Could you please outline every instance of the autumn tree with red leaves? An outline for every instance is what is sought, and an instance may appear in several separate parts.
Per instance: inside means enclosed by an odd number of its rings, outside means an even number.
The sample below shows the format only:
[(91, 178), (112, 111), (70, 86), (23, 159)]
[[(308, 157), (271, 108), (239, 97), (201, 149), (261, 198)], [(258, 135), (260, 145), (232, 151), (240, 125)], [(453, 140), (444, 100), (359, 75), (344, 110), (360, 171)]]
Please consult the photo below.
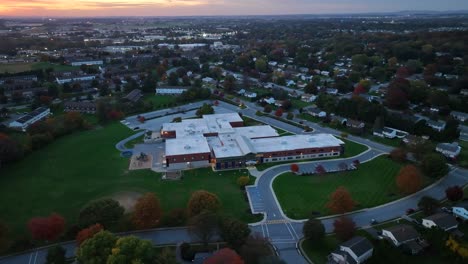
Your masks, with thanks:
[(401, 169), (396, 179), (396, 182), (397, 186), (402, 193), (407, 194), (415, 193), (415, 192), (420, 190), (423, 184), (423, 180), (422, 175), (419, 170), (418, 168), (413, 165), (407, 165)]
[(275, 112), (275, 116), (280, 117), (282, 116), (284, 112), (282, 108), (278, 108)]
[(350, 239), (354, 236), (356, 230), (356, 226), (355, 222), (351, 219), (343, 216), (335, 220), (333, 224), (334, 230), (333, 232), (336, 234), (337, 238), (341, 240), (342, 241), (346, 241)]
[(34, 240), (39, 240), (52, 241), (57, 239), (63, 232), (65, 228), (65, 219), (58, 214), (54, 213), (47, 217), (36, 217), (31, 219), (28, 223), (28, 227)]
[(356, 95), (363, 94), (367, 92), (365, 88), (362, 84), (358, 84), (355, 88), (353, 94)]
[(326, 206), (332, 213), (337, 214), (342, 214), (348, 212), (352, 210), (356, 204), (354, 200), (352, 199), (351, 195), (345, 187), (341, 186), (340, 185), (330, 196), (329, 201), (326, 205)]
[(464, 196), (464, 191), (462, 187), (458, 186), (451, 186), (453, 187), (448, 187), (445, 191), (447, 199), (453, 202), (455, 202), (461, 200)]
[(133, 214), (132, 219), (133, 224), (139, 229), (146, 229), (153, 228), (159, 224), (162, 215), (162, 211), (159, 200), (154, 193), (146, 193), (145, 195), (139, 198), (135, 205)]
[(83, 229), (77, 233), (76, 240), (78, 246), (79, 246), (86, 240), (93, 237), (96, 234), (102, 230), (103, 230), (103, 226), (100, 224), (97, 224), (90, 226), (87, 228)]
[(296, 164), (291, 164), (290, 168), (291, 172), (296, 173), (299, 171), (299, 166)]
[(215, 253), (215, 254), (204, 261), (203, 264), (223, 264), (227, 263), (232, 264), (244, 264), (244, 262), (240, 256), (233, 250), (228, 248), (223, 248)]

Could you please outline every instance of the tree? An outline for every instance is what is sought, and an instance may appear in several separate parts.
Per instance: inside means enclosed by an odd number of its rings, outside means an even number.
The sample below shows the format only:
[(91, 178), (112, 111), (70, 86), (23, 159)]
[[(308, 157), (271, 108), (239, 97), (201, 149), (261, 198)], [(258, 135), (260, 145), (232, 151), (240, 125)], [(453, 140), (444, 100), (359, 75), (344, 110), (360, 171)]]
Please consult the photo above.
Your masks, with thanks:
[(227, 248), (223, 248), (204, 261), (203, 264), (223, 264), (227, 263), (232, 264), (244, 264), (244, 262), (240, 256), (234, 251), (231, 249)]
[(162, 215), (162, 211), (161, 206), (159, 200), (154, 193), (147, 193), (138, 199), (135, 205), (133, 214), (132, 219), (133, 224), (139, 229), (146, 229), (153, 228), (159, 224)]
[(227, 93), (233, 93), (236, 87), (236, 79), (231, 75), (227, 75), (225, 79), (223, 85), (224, 91)]
[(218, 231), (218, 218), (216, 214), (212, 212), (208, 211), (204, 211), (192, 217), (189, 221), (189, 232), (196, 237), (201, 240), (206, 248), (208, 244), (211, 239)]
[(444, 157), (439, 154), (429, 154), (425, 156), (421, 162), (421, 168), (424, 174), (429, 177), (434, 178), (438, 178), (444, 176), (448, 174), (449, 170), (448, 166)]
[(263, 59), (260, 58), (255, 61), (255, 69), (260, 72), (266, 72), (268, 68), (266, 61)]
[(124, 208), (115, 200), (106, 198), (94, 201), (89, 204), (80, 210), (78, 220), (79, 225), (83, 227), (92, 225), (97, 223), (102, 224), (104, 228), (108, 228), (116, 224), (123, 216), (124, 212)]
[(315, 83), (309, 82), (311, 83), (308, 83), (304, 89), (304, 92), (310, 94), (316, 94), (318, 93), (318, 89), (317, 88), (314, 84)]
[(57, 239), (63, 232), (65, 228), (65, 219), (61, 216), (53, 212), (50, 216), (46, 217), (40, 217), (32, 218), (28, 223), (28, 227), (34, 240), (39, 240), (52, 241)]
[(408, 105), (408, 97), (407, 93), (409, 89), (410, 85), (409, 81), (405, 79), (399, 78), (390, 83), (390, 84), (387, 90), (388, 90), (386, 96), (386, 103), (390, 108), (397, 109), (406, 109)]
[(22, 158), (24, 154), (24, 151), (22, 146), (16, 141), (12, 139), (6, 135), (0, 133), (0, 145), (0, 167), (4, 164), (13, 162), (18, 160)]
[(65, 264), (67, 263), (65, 253), (66, 255), (66, 250), (62, 247), (58, 245), (55, 246), (50, 248), (49, 247), (47, 254), (46, 260), (46, 264)]
[(163, 225), (166, 226), (172, 227), (173, 226), (181, 226), (185, 224), (187, 219), (187, 213), (185, 208), (175, 208), (170, 211), (166, 214), (165, 215), (163, 219)]
[(263, 112), (267, 113), (271, 113), (272, 109), (270, 105), (265, 105), (263, 111)]
[(97, 224), (90, 226), (87, 228), (83, 229), (77, 233), (76, 240), (78, 246), (79, 246), (86, 240), (93, 237), (96, 234), (103, 230), (103, 226), (100, 224)]
[(103, 263), (107, 263), (108, 257), (112, 254), (112, 250), (116, 243), (117, 237), (113, 234), (107, 231), (101, 231), (91, 238), (84, 241), (78, 249), (77, 248), (76, 256), (79, 263), (96, 263), (94, 264)]
[(290, 167), (291, 172), (295, 173), (299, 172), (299, 167), (298, 165), (294, 163), (295, 164), (291, 164)]
[(221, 236), (233, 249), (238, 250), (243, 245), (244, 245), (251, 232), (251, 231), (247, 224), (236, 219), (231, 218), (227, 218), (222, 221), (221, 227)]
[(350, 211), (354, 209), (355, 203), (352, 198), (350, 194), (346, 188), (342, 186), (339, 186), (330, 196), (329, 201), (326, 205), (327, 208), (333, 213), (338, 214), (342, 214)]
[(452, 202), (455, 202), (460, 200), (463, 199), (464, 195), (464, 191), (462, 187), (458, 186), (451, 186), (453, 187), (449, 187), (445, 190), (446, 196), (446, 198)]
[(240, 176), (237, 180), (237, 185), (243, 189), (245, 188), (245, 186), (249, 184), (250, 180), (251, 179), (247, 176)]
[(8, 226), (4, 223), (1, 220), (0, 222), (0, 254), (7, 250), (10, 244), (9, 231)]
[(435, 199), (429, 196), (424, 196), (419, 200), (418, 204), (418, 208), (419, 206), (423, 211), (426, 216), (434, 214), (435, 211), (439, 204), (439, 202)]
[(189, 201), (187, 208), (188, 216), (191, 217), (195, 216), (199, 214), (204, 211), (208, 211), (215, 212), (219, 210), (221, 206), (221, 204), (218, 197), (214, 194), (203, 190), (193, 192)]
[(155, 253), (152, 242), (148, 240), (143, 240), (135, 236), (125, 236), (127, 237), (122, 237), (117, 240), (114, 247), (112, 249), (112, 253), (108, 258), (106, 263), (109, 264), (132, 263), (149, 263), (153, 262), (155, 257)]
[(337, 219), (333, 222), (334, 230), (333, 232), (336, 234), (337, 238), (341, 240), (342, 241), (346, 241), (350, 239), (354, 236), (356, 230), (356, 226), (354, 221), (348, 217), (342, 216), (341, 217)]
[(322, 175), (326, 173), (326, 169), (323, 167), (324, 166), (320, 164), (316, 166), (315, 169), (315, 173), (319, 175)]
[(285, 261), (276, 256), (268, 256), (261, 258), (259, 264), (288, 264)]
[(396, 179), (396, 183), (400, 191), (405, 194), (411, 194), (416, 192), (420, 190), (423, 184), (423, 179), (421, 174), (418, 169), (418, 168), (413, 165), (407, 165), (401, 169)]
[(166, 247), (161, 252), (156, 258), (156, 263), (154, 264), (178, 264), (175, 253), (171, 249)]
[(282, 116), (284, 112), (282, 108), (278, 108), (275, 112), (275, 116), (280, 117)]
[(325, 228), (321, 221), (314, 218), (310, 218), (304, 223), (303, 230), (304, 238), (318, 245), (324, 239), (325, 235)]
[(292, 120), (294, 118), (294, 114), (292, 112), (288, 112), (287, 115), (287, 117), (285, 117), (289, 120)]
[(402, 162), (406, 161), (407, 157), (407, 151), (402, 148), (396, 148), (392, 150), (389, 155), (392, 160), (398, 162), (402, 163)]
[(271, 248), (270, 244), (267, 238), (265, 238), (260, 235), (251, 235), (247, 240), (240, 250), (240, 254), (243, 260), (247, 263), (259, 263), (264, 258), (272, 255)]
[(212, 106), (208, 104), (204, 103), (196, 112), (196, 114), (199, 118), (200, 117), (204, 115), (214, 114), (214, 110)]
[(355, 88), (353, 92), (354, 96), (355, 95), (363, 94), (367, 92), (365, 87), (361, 84), (358, 84)]

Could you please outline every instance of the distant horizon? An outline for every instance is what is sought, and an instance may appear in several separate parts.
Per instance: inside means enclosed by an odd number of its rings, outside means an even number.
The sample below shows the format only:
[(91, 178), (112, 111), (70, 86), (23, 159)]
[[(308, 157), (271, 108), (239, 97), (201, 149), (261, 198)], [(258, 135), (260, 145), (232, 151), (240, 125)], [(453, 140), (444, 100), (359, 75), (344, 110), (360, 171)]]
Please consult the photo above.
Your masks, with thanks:
[(57, 15), (45, 16), (36, 16), (32, 15), (28, 16), (0, 15), (0, 19), (7, 18), (27, 19), (31, 18), (38, 19), (47, 19), (51, 18), (56, 19), (64, 19), (87, 18), (177, 18), (200, 17), (200, 18), (207, 17), (219, 18), (226, 17), (226, 18), (233, 17), (270, 17), (293, 16), (341, 16), (376, 15), (390, 15), (402, 13), (427, 14), (446, 14), (450, 13), (457, 14), (468, 14), (468, 9), (466, 10), (446, 10), (442, 11), (426, 10), (411, 10), (391, 11), (369, 12), (358, 12), (336, 13), (310, 13), (272, 14), (240, 14), (218, 15), (206, 15), (202, 14), (186, 15), (107, 15), (101, 16), (97, 15), (91, 16), (61, 16)]
[(468, 12), (468, 0), (446, 0), (442, 2), (438, 0), (411, 1), (403, 0), (394, 0), (390, 2), (383, 0), (253, 0), (238, 0), (234, 1), (222, 0), (94, 0), (74, 0), (72, 4), (67, 0), (2, 0), (0, 4), (0, 17), (27, 18), (78, 18), (101, 17), (181, 17), (266, 16), (313, 15), (345, 15), (368, 14), (380, 14), (406, 12)]

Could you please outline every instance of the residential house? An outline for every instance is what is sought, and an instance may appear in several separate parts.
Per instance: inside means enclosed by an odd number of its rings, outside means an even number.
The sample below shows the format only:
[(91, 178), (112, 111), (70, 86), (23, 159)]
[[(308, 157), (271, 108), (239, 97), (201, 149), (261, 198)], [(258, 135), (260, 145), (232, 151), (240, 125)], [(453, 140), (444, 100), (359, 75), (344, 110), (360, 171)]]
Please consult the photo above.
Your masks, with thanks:
[(347, 127), (349, 128), (362, 130), (365, 126), (365, 123), (361, 121), (350, 119), (349, 118), (346, 124)]
[(407, 135), (404, 139), (403, 137), (403, 142), (407, 145), (411, 146), (415, 146), (416, 145), (425, 143), (427, 140), (426, 138), (417, 136), (415, 135)]
[(288, 87), (292, 87), (296, 85), (296, 82), (292, 80), (288, 80), (286, 84)]
[(448, 158), (455, 158), (460, 154), (461, 150), (461, 146), (457, 145), (459, 144), (455, 142), (451, 143), (441, 143), (437, 144), (436, 149), (437, 152), (439, 152)]
[(96, 112), (97, 108), (97, 104), (94, 102), (75, 102), (69, 101), (71, 102), (64, 102), (64, 112), (76, 112), (93, 114)]
[(347, 125), (348, 119), (337, 115), (333, 115), (331, 119), (332, 122), (335, 122), (339, 124), (345, 126), (343, 125)]
[(272, 97), (268, 98), (264, 98), (263, 101), (269, 104), (275, 104), (276, 100)]
[(383, 129), (376, 129), (373, 131), (373, 135), (379, 137), (384, 138), (385, 136), (383, 132)]
[(460, 132), (460, 134), (459, 139), (464, 141), (468, 141), (468, 126), (461, 125), (459, 126)]
[(384, 127), (382, 130), (384, 137), (386, 137), (392, 139), (396, 137), (396, 132), (398, 132), (394, 129), (388, 127)]
[(9, 127), (16, 129), (21, 129), (19, 130), (25, 131), (31, 125), (45, 118), (50, 115), (50, 108), (42, 107), (40, 107), (14, 121), (9, 124)]
[(253, 92), (245, 92), (244, 95), (245, 96), (248, 98), (255, 98), (257, 97), (257, 93)]
[(446, 125), (446, 122), (442, 121), (427, 120), (426, 122), (427, 126), (428, 126), (437, 131), (440, 132), (444, 130)]
[(460, 203), (452, 207), (452, 211), (453, 215), (463, 220), (468, 220), (468, 202), (466, 201), (461, 203)]
[(67, 74), (60, 77), (56, 77), (56, 82), (59, 84), (63, 84), (72, 82), (91, 81), (97, 78), (96, 77), (95, 75), (77, 75)]
[(99, 60), (91, 59), (81, 58), (83, 59), (73, 59), (67, 60), (67, 64), (68, 63), (72, 66), (93, 65), (102, 65), (104, 64), (103, 60)]
[(310, 94), (305, 94), (301, 95), (301, 100), (305, 102), (314, 102), (316, 100), (317, 96)]
[(326, 91), (326, 93), (333, 95), (337, 95), (338, 93), (338, 89), (332, 88), (327, 88)]
[(351, 239), (341, 244), (338, 249), (332, 252), (328, 257), (328, 263), (333, 264), (359, 264), (363, 263), (372, 256), (373, 252), (373, 247), (370, 241), (362, 236), (356, 236)]
[(318, 108), (310, 108), (307, 110), (309, 114), (315, 117), (319, 117), (321, 118), (326, 117), (326, 112), (323, 111)]
[(436, 214), (422, 218), (422, 225), (427, 228), (437, 227), (445, 231), (447, 231), (455, 229), (458, 227), (458, 223), (456, 219), (453, 216), (446, 213), (438, 213)]
[(420, 253), (424, 248), (428, 246), (427, 242), (422, 239), (420, 234), (412, 226), (405, 224), (394, 226), (388, 228), (382, 229), (382, 236), (388, 239), (394, 246), (403, 248), (405, 250), (414, 255)]
[(160, 87), (156, 88), (156, 94), (165, 95), (179, 95), (188, 90), (188, 88), (186, 87)]
[(468, 89), (461, 89), (460, 93), (461, 95), (468, 96)]
[(143, 95), (141, 90), (138, 89), (134, 89), (128, 94), (123, 98), (134, 103), (139, 101)]
[(461, 112), (455, 111), (453, 111), (450, 113), (452, 117), (462, 122), (464, 122), (468, 120), (468, 113)]

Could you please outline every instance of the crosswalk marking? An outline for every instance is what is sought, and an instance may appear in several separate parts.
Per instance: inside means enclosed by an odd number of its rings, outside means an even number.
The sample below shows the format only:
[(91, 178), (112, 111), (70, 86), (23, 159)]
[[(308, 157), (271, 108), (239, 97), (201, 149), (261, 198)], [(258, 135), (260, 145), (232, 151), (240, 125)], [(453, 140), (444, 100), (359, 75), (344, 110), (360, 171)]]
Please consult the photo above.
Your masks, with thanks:
[(289, 221), (285, 219), (278, 219), (274, 220), (269, 220), (264, 223), (268, 224), (276, 224), (289, 223)]

